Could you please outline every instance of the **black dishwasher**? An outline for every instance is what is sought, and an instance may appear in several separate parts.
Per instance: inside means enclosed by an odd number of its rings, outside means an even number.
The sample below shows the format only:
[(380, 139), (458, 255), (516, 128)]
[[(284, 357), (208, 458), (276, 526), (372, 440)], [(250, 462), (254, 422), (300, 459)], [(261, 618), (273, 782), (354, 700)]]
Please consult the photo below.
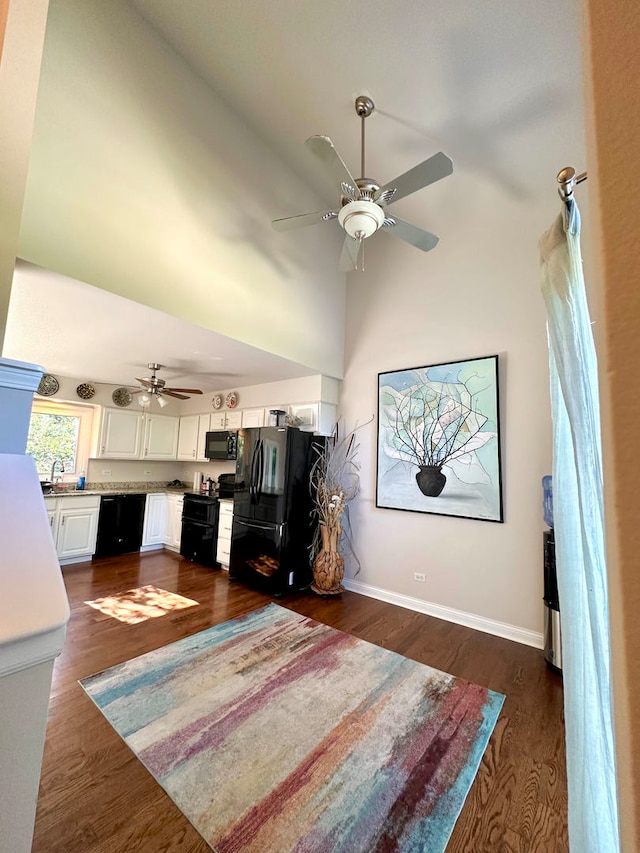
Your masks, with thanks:
[(140, 550), (141, 545), (146, 494), (117, 494), (102, 496), (99, 513), (97, 539), (95, 557), (113, 556)]

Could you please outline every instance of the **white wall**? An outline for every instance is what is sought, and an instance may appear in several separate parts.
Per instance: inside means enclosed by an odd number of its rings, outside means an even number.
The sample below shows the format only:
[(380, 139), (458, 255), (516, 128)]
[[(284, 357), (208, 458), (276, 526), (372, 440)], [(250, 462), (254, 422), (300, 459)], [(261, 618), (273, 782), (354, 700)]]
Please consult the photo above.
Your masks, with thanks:
[[(337, 380), (319, 375), (314, 375), (306, 377), (260, 384), (258, 385), (220, 389), (216, 392), (224, 398), (229, 391), (236, 391), (239, 409), (269, 407), (298, 403), (304, 403), (320, 401), (333, 404), (338, 403), (340, 384)], [(207, 393), (200, 397), (194, 396), (180, 404), (180, 414), (206, 413), (213, 410), (211, 406), (212, 393)]]
[(0, 196), (0, 351), (1, 353), (8, 309), (13, 269), (17, 252), (18, 239), (34, 120), (38, 84), (48, 5), (48, 0), (13, 0), (10, 11), (5, 0), (0, 11), (0, 126), (2, 130), (2, 143), (0, 147), (0, 182), (2, 189)]
[[(356, 581), (534, 633), (542, 632), (542, 476), (551, 472), (550, 426), (545, 318), (540, 292), (537, 238), (558, 211), (551, 186), (548, 220), (524, 201), (511, 200), (494, 189), (473, 186), (474, 209), (465, 204), (462, 195), (470, 190), (463, 177), (454, 175), (449, 186), (450, 202), (441, 199), (439, 228), (441, 244), (428, 254), (383, 237), (370, 245), (366, 273), (349, 275), (348, 290), (346, 372), (340, 405), (347, 429), (377, 413), (377, 373), (487, 355), (499, 354), (505, 524), (375, 508), (375, 486), (377, 422), (359, 431), (362, 491), (352, 507), (356, 548), (363, 567)], [(426, 583), (414, 582), (413, 571), (425, 572)], [(346, 575), (355, 575), (352, 565)]]
[(344, 337), (344, 276), (324, 260), (339, 255), (340, 231), (308, 229), (293, 236), (275, 233), (269, 224), (276, 211), (316, 209), (321, 205), (285, 166), (123, 0), (54, 0), (49, 15), (20, 242), (20, 256), (32, 262), (204, 326), (332, 376), (342, 376)]

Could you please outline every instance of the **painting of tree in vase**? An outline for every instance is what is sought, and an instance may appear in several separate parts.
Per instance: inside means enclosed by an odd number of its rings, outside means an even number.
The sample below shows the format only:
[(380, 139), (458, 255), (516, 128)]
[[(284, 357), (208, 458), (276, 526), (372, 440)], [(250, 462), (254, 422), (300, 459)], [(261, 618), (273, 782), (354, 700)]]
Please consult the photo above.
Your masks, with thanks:
[(503, 509), (501, 479), (498, 384), (498, 355), (389, 372), (378, 373), (378, 460), (376, 505), (380, 507), (456, 516), (498, 522), (503, 522)]

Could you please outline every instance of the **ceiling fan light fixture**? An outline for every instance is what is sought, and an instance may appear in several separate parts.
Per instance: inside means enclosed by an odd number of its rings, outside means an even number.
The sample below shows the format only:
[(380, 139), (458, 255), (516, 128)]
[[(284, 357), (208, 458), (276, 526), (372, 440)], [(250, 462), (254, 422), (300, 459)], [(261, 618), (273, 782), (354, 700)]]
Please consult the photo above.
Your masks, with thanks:
[(163, 396), (159, 395), (157, 395), (157, 401), (160, 408), (164, 408), (167, 404), (168, 402)]
[(151, 399), (147, 393), (139, 394), (138, 401), (139, 405), (144, 408), (148, 407), (150, 405)]
[(385, 215), (381, 207), (372, 201), (364, 200), (359, 200), (346, 203), (339, 211), (338, 218), (340, 224), (349, 236), (360, 241), (373, 235), (381, 226), (385, 219)]

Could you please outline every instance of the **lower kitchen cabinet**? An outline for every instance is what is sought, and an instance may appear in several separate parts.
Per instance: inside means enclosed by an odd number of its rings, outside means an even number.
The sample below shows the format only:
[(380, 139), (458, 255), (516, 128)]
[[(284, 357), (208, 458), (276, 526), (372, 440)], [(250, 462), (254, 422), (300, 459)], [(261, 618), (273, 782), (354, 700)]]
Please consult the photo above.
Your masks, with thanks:
[(158, 548), (163, 546), (166, 537), (167, 519), (167, 510), (168, 496), (164, 493), (158, 493), (154, 494), (147, 494), (145, 505), (142, 540), (142, 548)]
[(100, 495), (85, 495), (70, 497), (46, 497), (45, 501), (57, 554), (61, 564), (91, 559), (96, 547), (97, 527), (100, 503)]
[(167, 500), (167, 509), (165, 535), (163, 544), (169, 549), (179, 553), (180, 549), (182, 525), (182, 514), (184, 498), (184, 494), (170, 494), (166, 496)]
[(219, 518), (216, 559), (223, 569), (228, 570), (230, 559), (231, 535), (233, 516), (233, 501), (222, 499), (219, 502)]

